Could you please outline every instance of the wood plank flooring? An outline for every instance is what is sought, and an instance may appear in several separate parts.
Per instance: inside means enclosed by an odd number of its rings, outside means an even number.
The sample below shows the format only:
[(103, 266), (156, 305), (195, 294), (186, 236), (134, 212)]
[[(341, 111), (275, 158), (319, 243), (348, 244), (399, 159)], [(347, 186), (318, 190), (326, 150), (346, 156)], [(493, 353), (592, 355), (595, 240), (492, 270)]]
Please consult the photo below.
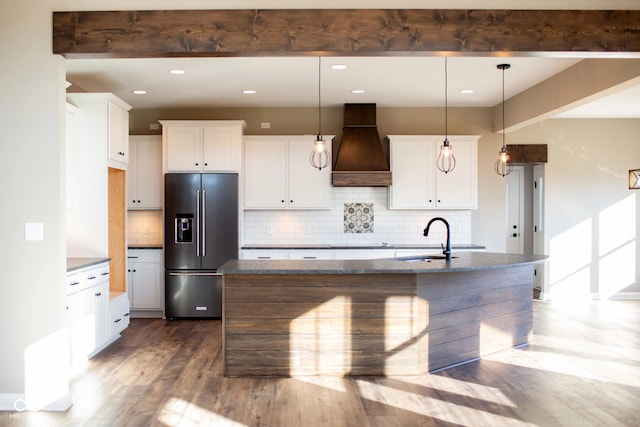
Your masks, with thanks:
[(221, 321), (166, 321), (159, 319), (134, 319), (122, 338), (88, 363), (85, 370), (70, 381), (74, 405), (67, 413), (0, 413), (0, 426), (293, 426), (355, 426), (359, 427), (456, 426), (639, 426), (640, 419), (640, 301), (602, 301), (571, 307), (537, 300), (534, 304), (534, 332), (532, 345), (522, 348), (503, 351), (480, 360), (433, 374), (399, 377), (222, 378)]

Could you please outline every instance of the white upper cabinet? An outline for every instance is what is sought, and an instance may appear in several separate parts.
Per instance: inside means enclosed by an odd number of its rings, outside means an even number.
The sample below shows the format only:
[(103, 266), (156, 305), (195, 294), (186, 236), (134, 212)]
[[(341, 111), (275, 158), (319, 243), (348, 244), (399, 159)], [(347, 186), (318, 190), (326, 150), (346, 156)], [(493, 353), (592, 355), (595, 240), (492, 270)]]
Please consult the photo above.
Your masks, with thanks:
[(242, 136), (246, 123), (242, 121), (160, 121), (163, 127), (163, 144), (164, 172), (237, 172), (241, 170), (242, 160)]
[(108, 119), (108, 147), (109, 159), (112, 161), (128, 164), (129, 160), (129, 146), (128, 142), (129, 126), (129, 115), (128, 111), (131, 107), (118, 100), (112, 99), (107, 101)]
[(127, 178), (128, 193), (127, 198), (127, 206), (129, 210), (140, 209), (148, 209), (157, 210), (162, 208), (162, 148), (161, 137), (158, 135), (133, 135), (129, 137), (129, 164)]
[[(331, 167), (319, 170), (311, 166), (309, 159), (315, 138), (312, 134), (303, 136), (248, 136), (244, 138), (244, 166), (245, 180), (244, 193), (245, 209), (330, 209)], [(329, 144), (333, 136), (325, 136)]]
[(126, 170), (128, 162), (129, 111), (132, 107), (111, 93), (71, 93), (66, 95), (68, 101), (80, 110), (81, 124), (76, 131), (80, 143), (88, 143), (81, 140), (89, 140), (93, 143), (105, 146), (108, 159), (109, 167)]
[(455, 169), (446, 174), (438, 170), (436, 163), (444, 137), (440, 135), (390, 135), (390, 159), (392, 174), (392, 184), (389, 188), (389, 209), (477, 209), (477, 144), (478, 136), (448, 136), (456, 161)]

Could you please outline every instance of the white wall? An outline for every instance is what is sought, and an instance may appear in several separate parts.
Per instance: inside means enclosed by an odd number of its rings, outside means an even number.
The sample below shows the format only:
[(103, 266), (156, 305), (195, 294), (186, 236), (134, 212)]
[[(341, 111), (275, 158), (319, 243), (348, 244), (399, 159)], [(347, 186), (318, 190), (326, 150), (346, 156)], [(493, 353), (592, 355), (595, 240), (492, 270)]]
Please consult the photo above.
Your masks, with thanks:
[[(23, 399), (32, 407), (40, 407), (61, 399), (59, 406), (68, 405), (68, 380), (66, 376), (68, 345), (63, 327), (64, 314), (63, 281), (66, 268), (64, 241), (63, 151), (64, 111), (64, 65), (62, 59), (51, 54), (51, 10), (40, 0), (26, 0), (18, 2), (0, 2), (0, 55), (3, 59), (0, 83), (0, 126), (2, 130), (0, 160), (1, 187), (0, 234), (2, 238), (0, 259), (3, 275), (0, 285), (0, 342), (0, 409), (13, 409), (16, 400), (24, 407)], [(43, 223), (44, 241), (25, 241), (25, 222)]]
[[(577, 299), (617, 297), (640, 297), (640, 193), (628, 189), (628, 169), (640, 168), (640, 120), (572, 119), (555, 119), (541, 122), (507, 134), (507, 144), (548, 144), (548, 162), (545, 166), (546, 216), (545, 240), (548, 251), (548, 282), (545, 291), (546, 296), (553, 299)], [(492, 135), (495, 142), (491, 148), (488, 136), (480, 140), (485, 143), (479, 151), (479, 209), (472, 213), (472, 241), (487, 245), (487, 251), (505, 251), (504, 227), (506, 215), (504, 179), (493, 172), (492, 166), (499, 148), (499, 135)]]

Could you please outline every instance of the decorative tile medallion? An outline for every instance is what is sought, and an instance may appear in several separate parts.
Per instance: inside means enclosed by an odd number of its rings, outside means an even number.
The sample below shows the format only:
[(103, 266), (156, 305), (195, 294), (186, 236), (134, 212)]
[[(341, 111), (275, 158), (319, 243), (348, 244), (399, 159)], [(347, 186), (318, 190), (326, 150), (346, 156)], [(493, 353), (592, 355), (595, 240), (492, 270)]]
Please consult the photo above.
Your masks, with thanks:
[(373, 233), (373, 203), (344, 203), (344, 233)]

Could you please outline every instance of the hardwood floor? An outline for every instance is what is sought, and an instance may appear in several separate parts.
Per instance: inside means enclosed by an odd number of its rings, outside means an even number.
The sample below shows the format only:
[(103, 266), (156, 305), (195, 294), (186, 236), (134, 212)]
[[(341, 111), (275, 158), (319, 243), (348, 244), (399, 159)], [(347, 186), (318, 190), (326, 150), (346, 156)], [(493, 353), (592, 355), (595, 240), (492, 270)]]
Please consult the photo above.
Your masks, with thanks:
[(370, 426), (374, 427), (441, 426), (640, 426), (640, 301), (602, 301), (575, 307), (537, 301), (534, 305), (534, 341), (527, 347), (503, 351), (480, 360), (432, 374), (405, 377), (299, 378), (225, 378), (221, 376), (221, 321), (165, 321), (158, 319), (134, 319), (122, 338), (88, 363), (85, 370), (70, 381), (74, 405), (67, 413), (0, 413), (0, 425), (5, 426), (297, 426)]

